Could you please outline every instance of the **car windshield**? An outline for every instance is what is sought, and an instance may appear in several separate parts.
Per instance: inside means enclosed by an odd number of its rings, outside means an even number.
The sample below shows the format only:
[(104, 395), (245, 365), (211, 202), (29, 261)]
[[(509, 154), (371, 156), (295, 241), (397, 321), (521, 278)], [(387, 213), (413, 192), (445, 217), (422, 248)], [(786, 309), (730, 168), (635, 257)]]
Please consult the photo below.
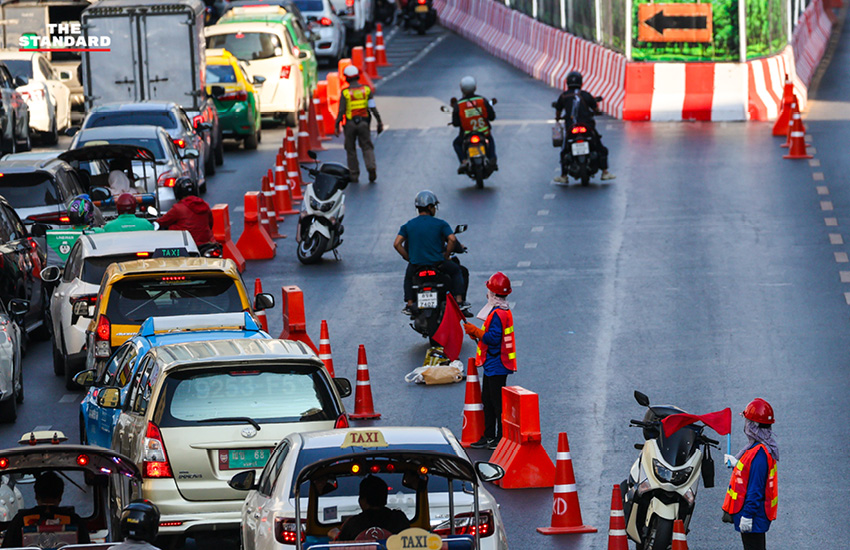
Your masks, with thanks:
[(141, 125), (160, 126), (166, 129), (170, 129), (177, 128), (178, 124), (177, 118), (171, 111), (165, 110), (161, 111), (142, 110), (138, 111), (122, 111), (100, 112), (93, 113), (85, 122), (84, 128), (90, 128), (110, 126)]
[(158, 425), (162, 427), (189, 426), (207, 420), (219, 418), (247, 417), (262, 423), (321, 421), (334, 420), (338, 414), (328, 385), (315, 366), (266, 364), (258, 363), (249, 364), (239, 363), (231, 366), (223, 367), (195, 368), (169, 373), (165, 381), (164, 403), (157, 407), (163, 411)]
[(98, 143), (105, 142), (112, 144), (118, 144), (133, 145), (149, 149), (157, 160), (162, 160), (166, 159), (163, 148), (158, 138), (109, 138), (105, 139), (101, 138), (100, 139), (80, 140), (76, 147), (81, 147), (90, 142)]
[(100, 284), (104, 274), (110, 264), (136, 260), (139, 259), (136, 253), (125, 254), (85, 258), (81, 279), (85, 282), (91, 284)]
[(695, 444), (698, 433), (698, 429), (692, 425), (680, 429), (668, 437), (664, 436), (663, 430), (661, 430), (657, 442), (659, 448), (662, 456), (670, 465), (676, 466), (680, 466), (685, 464), (696, 448)]
[(112, 286), (105, 315), (113, 325), (119, 324), (140, 325), (147, 317), (160, 316), (191, 315), (244, 311), (239, 291), (233, 279), (226, 276), (196, 275), (190, 274), (183, 275), (158, 275), (151, 278), (129, 277), (116, 282)]
[(26, 77), (29, 79), (33, 79), (33, 64), (31, 60), (13, 59), (15, 60), (1, 60), (7, 67), (13, 78), (20, 76)]
[(320, 12), (324, 10), (324, 8), (322, 0), (295, 0), (294, 2), (299, 11), (304, 12)]
[(34, 172), (32, 173), (4, 173), (0, 179), (0, 195), (6, 198), (13, 208), (27, 208), (62, 204), (62, 199), (50, 174), (43, 172)]
[(249, 61), (272, 58), (281, 55), (274, 50), (281, 48), (281, 43), (277, 35), (271, 33), (257, 32), (237, 32), (229, 34), (214, 35), (207, 38), (207, 49), (222, 48), (227, 50), (239, 59)]
[(231, 65), (207, 65), (206, 84), (233, 83), (237, 82), (235, 71)]

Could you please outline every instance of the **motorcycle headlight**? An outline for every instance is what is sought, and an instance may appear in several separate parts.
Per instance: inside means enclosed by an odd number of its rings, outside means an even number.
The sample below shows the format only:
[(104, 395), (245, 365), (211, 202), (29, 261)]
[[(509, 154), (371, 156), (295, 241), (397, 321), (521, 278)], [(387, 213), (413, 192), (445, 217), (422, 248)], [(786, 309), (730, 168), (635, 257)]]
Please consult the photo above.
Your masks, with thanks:
[(694, 467), (687, 467), (681, 470), (672, 470), (663, 465), (659, 460), (653, 458), (653, 468), (656, 476), (659, 480), (676, 485), (680, 485), (686, 482), (690, 477)]
[(310, 197), (310, 205), (312, 209), (316, 210), (320, 210), (322, 205), (319, 201), (312, 197)]

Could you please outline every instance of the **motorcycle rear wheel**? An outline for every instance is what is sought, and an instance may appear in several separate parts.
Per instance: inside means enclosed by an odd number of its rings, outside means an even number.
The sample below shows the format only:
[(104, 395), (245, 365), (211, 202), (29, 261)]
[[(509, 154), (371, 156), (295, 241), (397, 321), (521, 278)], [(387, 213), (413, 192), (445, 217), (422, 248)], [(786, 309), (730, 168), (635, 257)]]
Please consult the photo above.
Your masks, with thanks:
[(321, 233), (316, 233), (311, 237), (305, 238), (298, 244), (297, 251), (297, 258), (304, 264), (310, 264), (317, 263), (321, 258), (327, 247), (328, 241)]
[(668, 550), (672, 545), (673, 523), (672, 521), (656, 516), (651, 521), (647, 533), (645, 543), (643, 547), (647, 550)]

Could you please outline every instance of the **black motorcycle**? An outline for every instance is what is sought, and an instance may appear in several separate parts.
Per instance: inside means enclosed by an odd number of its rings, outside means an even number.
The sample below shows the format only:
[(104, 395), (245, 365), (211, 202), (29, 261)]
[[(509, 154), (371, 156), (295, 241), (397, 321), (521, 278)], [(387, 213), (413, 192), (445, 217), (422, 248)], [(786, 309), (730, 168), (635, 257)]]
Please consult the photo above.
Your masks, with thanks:
[(405, 29), (415, 29), (419, 35), (425, 34), (427, 30), (435, 24), (437, 19), (437, 13), (434, 8), (432, 0), (408, 0), (400, 15), (402, 24)]
[[(579, 180), (582, 186), (588, 186), (592, 177), (600, 170), (599, 152), (597, 147), (598, 139), (593, 128), (575, 121), (575, 117), (565, 118), (561, 130), (561, 138), (560, 142), (553, 140), (553, 145), (561, 147), (560, 157), (561, 173)], [(597, 95), (596, 101), (600, 102), (604, 99)], [(553, 108), (557, 104), (553, 103)]]
[[(477, 188), (482, 189), (485, 181), (496, 170), (496, 164), (489, 157), (489, 152), (491, 145), (490, 137), (483, 132), (471, 131), (465, 135), (462, 147), (467, 168), (465, 172), (468, 177), (474, 180)], [(452, 107), (443, 105), (441, 108), (442, 112), (452, 113)], [(495, 105), (497, 102), (497, 98), (491, 98), (491, 104)], [(453, 107), (456, 103), (456, 99), (452, 98), (451, 103)]]

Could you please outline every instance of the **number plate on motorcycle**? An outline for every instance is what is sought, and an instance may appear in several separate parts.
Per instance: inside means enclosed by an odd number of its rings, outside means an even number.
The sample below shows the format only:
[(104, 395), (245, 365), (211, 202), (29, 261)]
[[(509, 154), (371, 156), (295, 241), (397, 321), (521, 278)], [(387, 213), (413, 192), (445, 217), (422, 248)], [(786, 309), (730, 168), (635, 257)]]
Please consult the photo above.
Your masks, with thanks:
[(429, 9), (427, 5), (421, 5), (415, 7), (415, 12), (418, 13), (426, 13), (430, 10)]
[(418, 309), (433, 309), (437, 307), (438, 301), (437, 292), (419, 292), (418, 295)]
[(480, 156), (484, 155), (484, 150), (480, 147), (470, 147), (468, 150), (469, 157), (471, 158)]
[(590, 153), (589, 142), (578, 142), (571, 145), (571, 151), (573, 156), (582, 155), (586, 155)]

